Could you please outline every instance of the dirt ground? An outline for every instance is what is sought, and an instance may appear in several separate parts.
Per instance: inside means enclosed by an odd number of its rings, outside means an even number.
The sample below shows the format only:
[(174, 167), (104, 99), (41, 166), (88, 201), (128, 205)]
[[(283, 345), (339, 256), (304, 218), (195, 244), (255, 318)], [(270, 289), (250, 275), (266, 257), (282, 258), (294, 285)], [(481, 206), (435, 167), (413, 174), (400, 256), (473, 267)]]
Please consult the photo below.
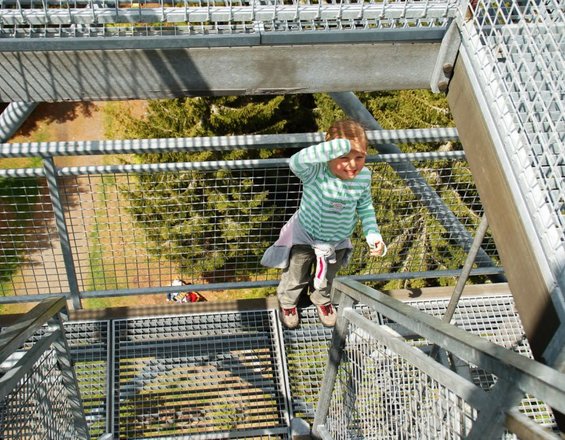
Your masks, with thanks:
[[(129, 101), (117, 103), (93, 102), (69, 103), (41, 103), (9, 142), (14, 143), (60, 141), (78, 141), (101, 140), (107, 139), (105, 130), (107, 114), (103, 111), (106, 105), (119, 105), (129, 109), (134, 115), (142, 115), (146, 107), (146, 101)], [(166, 303), (166, 294), (111, 298), (104, 300), (85, 300), (84, 307), (97, 307), (158, 304)], [(56, 162), (58, 166), (73, 166), (96, 165), (103, 163), (100, 157), (87, 156), (57, 157)], [(238, 296), (236, 292), (202, 292), (205, 299), (215, 301), (233, 299)], [(45, 265), (54, 264), (48, 260), (53, 258), (53, 249), (46, 249), (42, 255), (34, 255), (33, 260)], [(18, 277), (26, 279), (25, 268)], [(68, 212), (71, 217), (76, 215), (80, 216), (80, 212)], [(52, 246), (58, 246), (57, 242)]]
[[(28, 119), (9, 142), (50, 141), (106, 140), (103, 107), (108, 104), (104, 102), (64, 102), (62, 103), (40, 103)], [(133, 114), (140, 115), (145, 111), (146, 101), (126, 101), (118, 104), (128, 107)]]

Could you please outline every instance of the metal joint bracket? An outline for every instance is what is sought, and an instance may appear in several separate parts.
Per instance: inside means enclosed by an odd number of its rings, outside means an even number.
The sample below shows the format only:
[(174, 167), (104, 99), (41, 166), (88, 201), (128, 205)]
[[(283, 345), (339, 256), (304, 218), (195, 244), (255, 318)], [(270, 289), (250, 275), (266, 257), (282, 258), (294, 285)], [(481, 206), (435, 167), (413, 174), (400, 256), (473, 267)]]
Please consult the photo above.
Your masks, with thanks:
[(455, 61), (461, 44), (461, 36), (455, 20), (452, 20), (442, 40), (437, 59), (431, 77), (430, 86), (433, 93), (447, 92), (448, 86), (453, 73)]
[(565, 374), (565, 323), (562, 322), (553, 335), (550, 341), (545, 348), (543, 355), (546, 364), (551, 366), (561, 372)]

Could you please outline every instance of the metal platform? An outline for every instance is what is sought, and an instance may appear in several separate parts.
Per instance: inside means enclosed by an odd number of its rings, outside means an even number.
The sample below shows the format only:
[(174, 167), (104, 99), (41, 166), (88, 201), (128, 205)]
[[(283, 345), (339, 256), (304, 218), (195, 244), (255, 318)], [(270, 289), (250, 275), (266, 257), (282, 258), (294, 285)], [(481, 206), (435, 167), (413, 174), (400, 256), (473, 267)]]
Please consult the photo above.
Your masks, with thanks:
[[(160, 438), (182, 435), (198, 438), (235, 438), (288, 438), (290, 419), (299, 417), (312, 422), (326, 363), (331, 330), (319, 325), (314, 307), (301, 309), (302, 325), (296, 330), (282, 330), (275, 310), (221, 312), (179, 316), (160, 316), (92, 322), (70, 322), (66, 327), (92, 436), (96, 438), (107, 430), (115, 433), (116, 438)], [(511, 295), (483, 295), (463, 298), (456, 311), (455, 321), (459, 327), (529, 357), (531, 353)], [(527, 399), (522, 402), (522, 409), (546, 426), (553, 426), (552, 415), (545, 405), (534, 399)], [(409, 305), (439, 318), (444, 312), (448, 302), (447, 298), (409, 300)], [(487, 391), (496, 379), (475, 369), (472, 373), (474, 382)]]

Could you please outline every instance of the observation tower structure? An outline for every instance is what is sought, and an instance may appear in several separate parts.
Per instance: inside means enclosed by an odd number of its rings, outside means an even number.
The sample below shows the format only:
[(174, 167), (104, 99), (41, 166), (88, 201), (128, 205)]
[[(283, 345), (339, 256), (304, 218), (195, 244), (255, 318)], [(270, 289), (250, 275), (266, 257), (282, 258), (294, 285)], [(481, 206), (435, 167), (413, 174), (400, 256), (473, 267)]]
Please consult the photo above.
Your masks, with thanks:
[[(128, 1), (120, 0), (1, 0), (0, 5), (0, 101), (8, 105), (0, 115), (0, 158), (37, 158), (37, 167), (0, 169), (1, 305), (41, 302), (25, 316), (4, 316), (0, 338), (0, 431), (6, 439), (31, 438), (35, 431), (56, 439), (55, 419), (71, 438), (292, 438), (305, 422), (320, 438), (483, 438), (551, 436), (565, 426), (565, 139), (565, 11), (559, 0), (511, 0), (502, 4), (488, 0), (321, 1), (237, 0)], [(219, 311), (211, 303), (93, 311), (83, 307), (83, 301), (120, 296), (167, 294), (180, 288), (169, 283), (180, 271), (191, 277), (187, 291), (274, 288), (278, 276), (261, 268), (256, 258), (297, 206), (301, 189), (292, 181), (286, 159), (223, 160), (221, 152), (304, 147), (322, 139), (321, 133), (156, 139), (10, 143), (12, 136), (40, 102), (133, 100), (212, 96), (279, 95), (327, 92), (347, 115), (362, 122), (379, 155), (368, 158), (374, 174), (393, 175), (376, 195), (391, 204), (389, 234), (393, 258), (388, 262), (366, 264), (358, 252), (353, 270), (335, 283), (340, 318), (334, 331), (317, 327), (308, 308), (303, 311), (301, 330), (282, 330), (273, 301), (232, 302)], [(384, 131), (355, 92), (424, 89), (446, 95), (456, 126)], [(61, 166), (58, 157), (213, 151), (220, 160), (176, 163), (124, 162), (77, 167)], [(405, 298), (406, 291), (385, 295), (365, 284), (390, 280), (458, 277), (451, 301)], [(414, 249), (423, 236), (436, 243), (445, 241), (440, 260), (453, 263), (427, 267), (425, 247), (416, 262), (401, 249)], [(151, 200), (184, 219), (165, 236), (157, 230), (158, 215), (140, 211)], [(406, 154), (399, 143), (460, 142), (464, 150)], [(191, 272), (219, 259), (225, 263), (209, 283)], [(213, 187), (215, 198), (195, 199), (186, 207), (174, 201), (187, 191), (208, 195)], [(426, 235), (406, 232), (406, 218), (425, 218)], [(470, 275), (490, 278), (484, 285), (464, 286)], [(61, 388), (55, 397), (46, 392), (49, 381)], [(157, 183), (166, 182), (179, 190), (166, 193)], [(213, 400), (225, 387), (229, 402)], [(190, 248), (182, 272), (177, 261)], [(176, 235), (188, 237), (181, 247), (175, 246)], [(539, 398), (528, 408), (523, 395)], [(478, 296), (460, 299), (464, 288)], [(261, 218), (268, 201), (271, 215)], [(32, 407), (30, 419), (21, 410)]]

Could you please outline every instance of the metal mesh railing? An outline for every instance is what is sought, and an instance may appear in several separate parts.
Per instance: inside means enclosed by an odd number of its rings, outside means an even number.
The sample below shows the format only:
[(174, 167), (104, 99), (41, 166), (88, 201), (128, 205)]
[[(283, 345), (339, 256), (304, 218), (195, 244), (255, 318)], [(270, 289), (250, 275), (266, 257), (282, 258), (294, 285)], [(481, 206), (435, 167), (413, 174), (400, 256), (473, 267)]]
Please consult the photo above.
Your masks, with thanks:
[[(18, 324), (4, 329), (0, 336), (0, 438), (7, 440), (14, 440), (44, 438), (53, 439), (90, 439), (69, 351), (66, 341), (60, 313), (65, 306), (64, 298), (45, 301), (37, 306), (20, 320)], [(42, 327), (46, 322), (48, 326)]]
[(422, 439), (444, 439), (465, 438), (476, 417), (476, 411), (445, 383), (434, 378), (396, 353), (386, 344), (372, 338), (360, 328), (350, 324), (348, 343), (341, 363), (327, 422), (327, 428), (335, 439), (369, 438), (377, 439), (415, 438)]
[(484, 114), (491, 117), (490, 128), (507, 175), (530, 236), (539, 242), (539, 250), (547, 261), (549, 269), (558, 283), (564, 268), (565, 254), (565, 170), (563, 160), (565, 156), (565, 26), (563, 3), (557, 0), (537, 1), (524, 1), (514, 0), (500, 3), (478, 0), (470, 10), (462, 10), (459, 18), (462, 35), (462, 48), (461, 53), (470, 69), (474, 84), (485, 99), (480, 104)]
[[(301, 308), (301, 326), (295, 330), (282, 329), (274, 310), (231, 312), (153, 317), (90, 322), (66, 322), (65, 332), (74, 367), (91, 438), (98, 438), (106, 432), (113, 432), (116, 438), (149, 438), (185, 435), (215, 438), (224, 436), (260, 439), (287, 438), (289, 417), (300, 417), (311, 423), (318, 400), (332, 331), (321, 326), (313, 307)], [(357, 434), (366, 433), (369, 438), (402, 437), (404, 431), (417, 438), (457, 438), (448, 433), (469, 429), (456, 415), (471, 423), (477, 413), (465, 401), (437, 380), (427, 381), (425, 374), (381, 344), (376, 346), (363, 329), (356, 329), (346, 350), (347, 367), (340, 375), (339, 389), (349, 389), (353, 395), (335, 400), (351, 407), (346, 416), (336, 407), (334, 424), (341, 429), (348, 424)], [(459, 327), (531, 358), (531, 353), (510, 295), (490, 296), (462, 298), (456, 310), (455, 319)], [(70, 413), (66, 401), (53, 404), (54, 415), (46, 403), (26, 407), (25, 415), (34, 414), (32, 423), (51, 427), (64, 422)], [(384, 324), (410, 341), (410, 345), (426, 349), (426, 342), (366, 305), (357, 307), (358, 313), (375, 323)], [(554, 427), (552, 415), (546, 406), (534, 397), (527, 397), (520, 405), (520, 411), (545, 426)], [(6, 430), (6, 438), (25, 438), (22, 407), (14, 404), (5, 409), (13, 423)], [(410, 305), (431, 315), (442, 316), (447, 306), (448, 298), (410, 300)], [(14, 399), (35, 399), (29, 395), (45, 396), (45, 385), (29, 377), (23, 388), (13, 388)], [(496, 376), (477, 368), (467, 368), (471, 381), (485, 391), (496, 385)], [(48, 350), (34, 375), (41, 378), (52, 373), (59, 368), (47, 359), (55, 354)], [(43, 326), (25, 344), (24, 351), (31, 352), (50, 332)], [(60, 383), (46, 393), (49, 398), (68, 391)], [(452, 413), (448, 418), (443, 417), (448, 404)], [(45, 434), (50, 438), (56, 438), (60, 431)], [(375, 417), (382, 423), (376, 428), (372, 423)], [(407, 408), (414, 410), (407, 415), (402, 412)], [(11, 366), (19, 360), (12, 357)], [(50, 384), (57, 379), (45, 379)]]
[[(200, 289), (272, 286), (278, 281), (279, 271), (262, 267), (259, 262), (264, 250), (277, 239), (280, 229), (298, 207), (301, 187), (289, 170), (286, 158), (260, 161), (208, 162), (57, 169), (60, 207), (46, 196), (48, 186), (41, 170), (9, 170), (4, 172), (6, 190), (0, 196), (0, 207), (7, 226), (1, 231), (3, 259), (0, 263), (1, 292), (12, 300), (22, 300), (17, 294), (69, 293), (75, 279), (78, 292), (100, 297), (115, 291), (150, 293), (180, 277)], [(382, 259), (371, 259), (359, 229), (354, 233), (354, 260), (340, 273), (380, 282), (418, 278), (454, 277), (459, 273), (482, 213), (482, 206), (462, 152), (376, 156), (369, 165), (374, 175), (373, 193), (378, 221), (389, 246), (388, 255)], [(500, 273), (494, 240), (489, 236), (482, 247), (491, 260), (477, 268), (475, 274)], [(414, 176), (394, 171), (397, 161), (411, 161), (417, 168), (422, 179), (412, 183)], [(61, 242), (68, 235), (70, 258), (64, 259)], [(413, 185), (428, 185), (427, 195), (413, 193)], [(59, 228), (55, 218), (61, 210), (65, 217), (65, 231)], [(445, 211), (455, 215), (447, 218), (437, 205), (437, 195)], [(38, 177), (16, 177), (28, 173)]]
[(71, 412), (66, 395), (66, 391), (61, 379), (61, 373), (57, 365), (57, 358), (52, 348), (43, 354), (36, 362), (31, 371), (16, 384), (11, 392), (2, 398), (0, 408), (0, 433), (3, 439), (12, 440), (39, 438), (57, 438), (66, 439), (79, 438), (74, 426)]
[[(565, 391), (562, 373), (532, 361), (527, 345), (518, 333), (508, 339), (507, 328), (520, 327), (513, 309), (492, 307), (486, 299), (478, 298), (469, 300), (476, 303), (467, 310), (477, 313), (478, 320), (464, 318), (465, 307), (458, 311), (457, 318), (463, 326), (470, 325), (479, 336), (502, 342), (516, 351), (526, 353), (524, 357), (474, 337), (464, 331), (421, 313), (361, 284), (346, 280), (333, 286), (343, 295), (329, 356), (332, 361), (327, 365), (314, 427), (323, 438), (516, 438), (504, 430), (504, 419), (496, 414), (512, 411), (523, 427), (535, 425), (533, 421), (550, 428), (556, 428), (551, 413), (538, 398), (560, 410)], [(366, 314), (352, 308), (353, 301), (361, 301), (378, 314), (375, 319), (366, 319)], [(440, 345), (439, 359), (433, 345), (430, 341)], [(521, 413), (511, 409), (519, 404)], [(423, 308), (435, 307), (429, 301)], [(439, 315), (442, 309), (435, 309)]]
[(166, 0), (153, 1), (89, 0), (70, 2), (63, 0), (53, 0), (37, 3), (27, 0), (4, 0), (0, 5), (0, 38), (43, 37), (75, 38), (94, 37), (194, 36), (235, 35), (250, 37), (254, 35), (303, 31), (338, 31), (416, 28), (445, 28), (455, 12), (455, 2), (446, 0), (415, 0), (374, 2), (364, 1), (327, 2), (290, 0), (244, 1), (205, 0), (174, 2)]
[[(32, 177), (2, 181), (2, 189), (0, 197), (0, 280), (4, 295), (10, 290), (13, 295), (42, 292), (46, 293), (69, 291), (61, 250), (54, 223), (53, 212), (47, 187), (45, 181)], [(18, 269), (22, 265), (33, 269), (24, 274), (17, 274)]]
[[(299, 310), (301, 325), (297, 330), (284, 330), (285, 349), (289, 373), (289, 383), (291, 391), (293, 414), (312, 423), (325, 370), (327, 352), (331, 341), (331, 330), (321, 327), (314, 308), (310, 307)], [(527, 357), (533, 358), (525, 333), (515, 308), (512, 296), (508, 295), (493, 296), (487, 295), (475, 297), (462, 297), (456, 309), (453, 323), (460, 328)], [(552, 413), (545, 404), (532, 397), (525, 397), (520, 404), (520, 411), (533, 419), (542, 426), (552, 428), (556, 425)], [(449, 302), (449, 298), (409, 299), (406, 303), (427, 314), (440, 318), (444, 315)], [(360, 314), (379, 324), (385, 324), (402, 333), (401, 328), (367, 306), (357, 306)], [(490, 389), (496, 381), (492, 375), (478, 369), (469, 372), (474, 384), (485, 390)], [(392, 360), (392, 355), (388, 355), (388, 363), (383, 363), (385, 379), (394, 377), (398, 378), (402, 371), (403, 359)], [(369, 432), (380, 433), (384, 438), (393, 431), (396, 422), (384, 422), (381, 427)], [(362, 409), (363, 413), (384, 410), (373, 405)], [(357, 350), (352, 356), (350, 367), (360, 361)], [(369, 387), (368, 381), (365, 377), (361, 382)], [(429, 436), (433, 438), (432, 434), (437, 431), (430, 431)], [(410, 365), (407, 371), (414, 371)], [(420, 373), (414, 373), (416, 377), (420, 377)], [(390, 395), (403, 393), (399, 391)], [(376, 383), (381, 383), (379, 377)], [(387, 359), (386, 351), (383, 356)], [(440, 434), (437, 438), (444, 438)], [(362, 333), (359, 342), (363, 339)], [(397, 369), (392, 369), (395, 364)]]

